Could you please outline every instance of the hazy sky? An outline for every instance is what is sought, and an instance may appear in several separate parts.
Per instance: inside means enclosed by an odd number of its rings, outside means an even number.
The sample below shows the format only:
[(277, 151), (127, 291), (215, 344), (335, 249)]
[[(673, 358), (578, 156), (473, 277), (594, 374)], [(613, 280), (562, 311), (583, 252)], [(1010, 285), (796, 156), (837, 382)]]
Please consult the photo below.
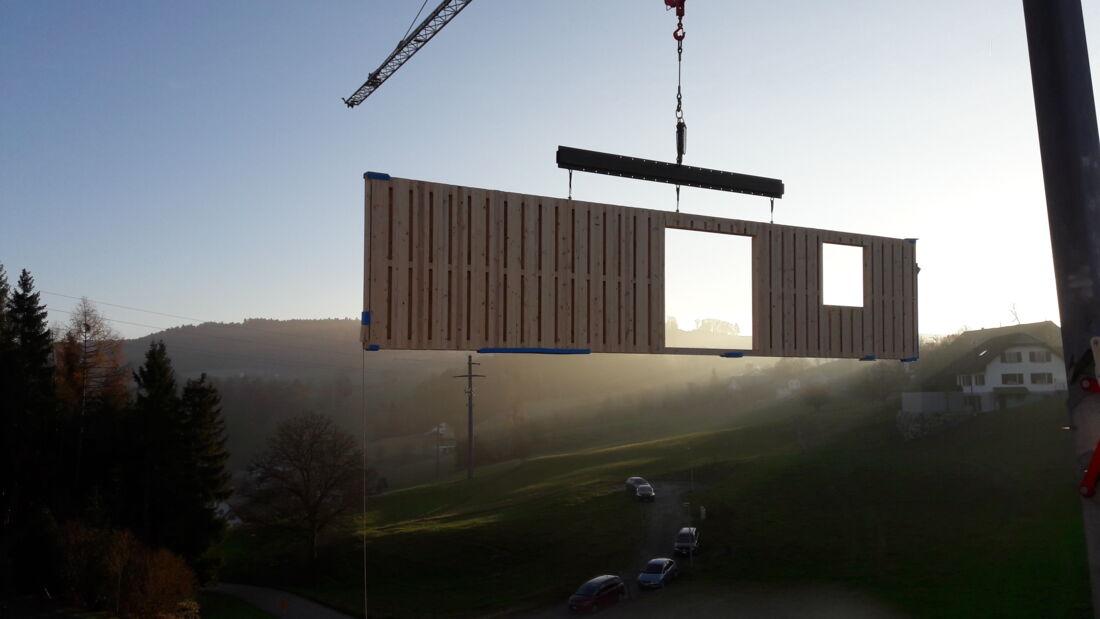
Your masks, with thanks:
[[(565, 195), (567, 175), (553, 164), (557, 144), (673, 160), (674, 18), (659, 1), (477, 0), (360, 108), (348, 111), (339, 100), (355, 90), (402, 36), (420, 1), (73, 1), (9, 0), (0, 4), (0, 259), (13, 277), (29, 267), (42, 290), (203, 319), (354, 317), (362, 308), (362, 173), (369, 168), (405, 177), (536, 194)], [(783, 178), (788, 194), (777, 204), (775, 222), (919, 239), (920, 331), (927, 334), (1011, 323), (1014, 304), (1021, 321), (1058, 319), (1022, 12), (1019, 1), (845, 2), (692, 0), (685, 19), (684, 104), (690, 135), (687, 164)], [(672, 187), (575, 174), (575, 199), (672, 209)], [(683, 210), (767, 221), (767, 200), (685, 189)], [(110, 318), (160, 327), (182, 323), (181, 319), (102, 306)], [(1085, 22), (1094, 40), (1100, 30), (1100, 3), (1085, 1)], [(128, 337), (155, 330), (119, 322), (115, 325)], [(53, 309), (71, 309), (71, 298), (44, 295)]]

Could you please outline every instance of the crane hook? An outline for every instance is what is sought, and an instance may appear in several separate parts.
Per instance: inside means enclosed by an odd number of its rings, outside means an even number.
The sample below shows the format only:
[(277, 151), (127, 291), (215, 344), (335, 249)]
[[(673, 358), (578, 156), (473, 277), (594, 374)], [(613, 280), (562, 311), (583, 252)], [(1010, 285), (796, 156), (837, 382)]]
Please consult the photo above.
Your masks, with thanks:
[(673, 34), (674, 39), (678, 41), (683, 41), (686, 35), (686, 32), (681, 22), (674, 31)]

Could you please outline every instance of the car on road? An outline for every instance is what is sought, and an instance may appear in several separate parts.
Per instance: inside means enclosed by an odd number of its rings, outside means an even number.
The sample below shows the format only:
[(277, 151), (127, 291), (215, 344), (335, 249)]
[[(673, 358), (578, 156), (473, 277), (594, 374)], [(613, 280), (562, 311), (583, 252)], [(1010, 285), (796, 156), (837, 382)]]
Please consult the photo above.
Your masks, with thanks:
[(586, 582), (568, 599), (568, 607), (571, 612), (577, 613), (594, 612), (622, 601), (626, 596), (626, 590), (624, 582), (618, 575), (601, 575)]
[(639, 588), (646, 589), (651, 589), (662, 588), (678, 575), (678, 568), (675, 560), (668, 558), (661, 557), (652, 559), (648, 562), (639, 575), (637, 581)]
[(629, 477), (625, 483), (625, 488), (626, 492), (631, 493), (636, 492), (637, 487), (644, 485), (650, 485), (644, 478), (640, 477)]
[(697, 527), (684, 527), (679, 530), (676, 536), (674, 544), (674, 550), (677, 554), (690, 555), (698, 552), (699, 548), (699, 533)]
[(635, 490), (635, 496), (640, 501), (647, 502), (651, 502), (655, 501), (656, 493), (652, 486), (648, 484), (644, 484), (638, 486)]

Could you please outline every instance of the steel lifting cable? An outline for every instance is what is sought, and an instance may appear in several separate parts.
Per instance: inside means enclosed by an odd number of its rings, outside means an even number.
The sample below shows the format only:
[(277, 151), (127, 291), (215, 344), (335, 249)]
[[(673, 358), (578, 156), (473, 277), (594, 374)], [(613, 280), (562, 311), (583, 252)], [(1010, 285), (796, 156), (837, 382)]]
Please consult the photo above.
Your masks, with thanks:
[[(682, 165), (683, 157), (686, 152), (686, 124), (684, 120), (682, 105), (682, 65), (683, 43), (686, 33), (683, 25), (684, 9), (685, 0), (666, 0), (666, 6), (675, 9), (678, 20), (673, 36), (677, 43), (677, 83), (675, 117), (676, 121), (676, 148), (677, 156), (676, 161), (677, 165)], [(676, 213), (680, 211), (680, 185), (676, 185)]]

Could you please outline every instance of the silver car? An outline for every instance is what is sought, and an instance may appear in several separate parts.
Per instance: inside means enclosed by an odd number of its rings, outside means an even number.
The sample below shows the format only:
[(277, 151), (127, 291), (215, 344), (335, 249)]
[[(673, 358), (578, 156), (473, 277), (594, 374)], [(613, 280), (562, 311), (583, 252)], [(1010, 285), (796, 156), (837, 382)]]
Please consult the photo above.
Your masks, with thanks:
[(649, 485), (647, 481), (644, 478), (635, 476), (636, 477), (629, 477), (625, 482), (624, 487), (627, 493), (631, 493), (635, 492), (638, 486), (645, 485)]
[(651, 502), (655, 501), (656, 493), (652, 486), (648, 484), (641, 484), (635, 490), (635, 496), (640, 501), (647, 502)]
[(640, 588), (647, 589), (651, 589), (662, 588), (678, 575), (678, 568), (676, 562), (672, 559), (662, 557), (650, 560), (637, 578), (637, 583)]
[(696, 527), (682, 527), (679, 531), (675, 539), (674, 546), (674, 552), (678, 554), (689, 555), (697, 553), (699, 549), (699, 533)]

